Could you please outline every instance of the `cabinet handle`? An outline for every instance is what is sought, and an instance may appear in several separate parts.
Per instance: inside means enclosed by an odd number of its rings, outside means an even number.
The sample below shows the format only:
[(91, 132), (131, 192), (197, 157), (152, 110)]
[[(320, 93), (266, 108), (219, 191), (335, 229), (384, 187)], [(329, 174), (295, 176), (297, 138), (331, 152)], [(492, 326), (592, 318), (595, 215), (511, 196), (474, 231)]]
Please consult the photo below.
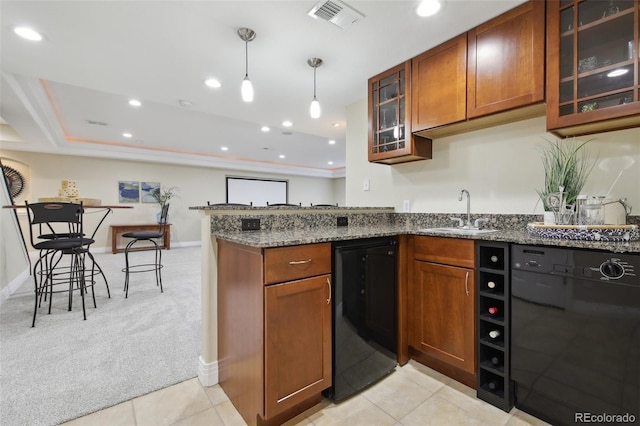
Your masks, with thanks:
[(329, 290), (329, 296), (327, 300), (327, 304), (330, 304), (332, 296), (331, 291), (331, 283), (329, 278), (326, 279), (326, 280)]
[(292, 265), (296, 265), (310, 263), (312, 262), (312, 259), (305, 259), (307, 260), (294, 261), (290, 261), (289, 264)]
[(465, 288), (466, 294), (468, 297), (470, 293), (469, 292), (468, 283), (469, 273), (467, 270), (465, 280)]

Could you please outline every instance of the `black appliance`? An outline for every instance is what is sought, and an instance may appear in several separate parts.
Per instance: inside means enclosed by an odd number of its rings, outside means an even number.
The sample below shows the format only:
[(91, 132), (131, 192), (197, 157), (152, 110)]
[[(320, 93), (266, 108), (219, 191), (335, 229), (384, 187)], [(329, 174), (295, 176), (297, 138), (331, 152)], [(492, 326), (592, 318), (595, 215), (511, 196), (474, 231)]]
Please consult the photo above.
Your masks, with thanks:
[(393, 372), (397, 364), (396, 349), (397, 342), (396, 287), (397, 261), (397, 239), (392, 237), (353, 240), (333, 243), (333, 312), (332, 316), (333, 338), (333, 386), (324, 394), (335, 401), (341, 401)]
[(515, 403), (518, 408), (555, 425), (631, 423), (640, 422), (640, 274), (640, 255), (574, 249), (513, 245), (511, 262), (512, 270), (512, 307), (511, 375), (515, 383)]

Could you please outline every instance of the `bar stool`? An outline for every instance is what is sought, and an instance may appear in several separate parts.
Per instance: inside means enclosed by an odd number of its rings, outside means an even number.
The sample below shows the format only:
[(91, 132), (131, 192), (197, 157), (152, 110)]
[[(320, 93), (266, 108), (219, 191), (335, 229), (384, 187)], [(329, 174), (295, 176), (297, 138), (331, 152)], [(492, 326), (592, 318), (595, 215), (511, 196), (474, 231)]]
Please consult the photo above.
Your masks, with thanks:
[[(53, 202), (29, 203), (25, 201), (29, 220), (30, 240), (32, 247), (39, 251), (39, 257), (33, 267), (33, 272), (35, 287), (35, 302), (32, 327), (35, 326), (36, 315), (43, 299), (49, 298), (49, 315), (51, 312), (53, 293), (68, 292), (68, 311), (72, 310), (72, 295), (75, 290), (80, 291), (84, 320), (86, 320), (85, 302), (84, 296), (90, 286), (95, 309), (96, 305), (94, 288), (93, 269), (91, 274), (91, 278), (88, 282), (85, 275), (85, 256), (90, 253), (88, 248), (95, 240), (84, 237), (83, 226), (83, 215), (84, 211), (82, 203), (63, 203)], [(69, 266), (60, 265), (64, 255), (70, 258)]]
[[(125, 274), (125, 285), (124, 283), (125, 298), (128, 298), (129, 280), (129, 273), (149, 272), (154, 271), (156, 276), (156, 283), (160, 288), (162, 294), (163, 292), (161, 270), (163, 266), (161, 261), (162, 249), (157, 243), (155, 239), (163, 238), (166, 228), (169, 204), (162, 205), (159, 225), (158, 223), (158, 231), (145, 231), (124, 233), (122, 237), (133, 239), (126, 245), (125, 252), (125, 266), (122, 270)], [(154, 263), (147, 263), (134, 265), (130, 265), (129, 260), (129, 252), (133, 250), (133, 246), (140, 241), (149, 241), (154, 245), (155, 255)]]

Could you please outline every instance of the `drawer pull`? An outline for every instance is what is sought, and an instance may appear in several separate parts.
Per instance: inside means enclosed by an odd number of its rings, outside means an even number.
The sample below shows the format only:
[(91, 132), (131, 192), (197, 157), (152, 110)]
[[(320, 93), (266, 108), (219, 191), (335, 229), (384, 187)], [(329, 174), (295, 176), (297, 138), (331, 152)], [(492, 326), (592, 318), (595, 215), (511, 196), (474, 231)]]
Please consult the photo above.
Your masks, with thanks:
[(331, 292), (331, 283), (329, 278), (326, 279), (326, 280), (329, 290), (329, 296), (327, 300), (327, 304), (330, 304), (331, 302), (332, 295)]
[(290, 261), (289, 264), (292, 265), (298, 265), (302, 264), (311, 263), (312, 261), (312, 259), (305, 259), (307, 260), (294, 261)]

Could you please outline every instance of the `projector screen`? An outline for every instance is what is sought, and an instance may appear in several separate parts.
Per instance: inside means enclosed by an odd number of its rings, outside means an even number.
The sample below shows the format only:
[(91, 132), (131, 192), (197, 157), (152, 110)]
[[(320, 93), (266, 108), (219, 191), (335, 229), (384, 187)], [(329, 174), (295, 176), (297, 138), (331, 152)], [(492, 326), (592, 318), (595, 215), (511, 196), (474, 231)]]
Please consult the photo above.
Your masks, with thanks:
[(226, 203), (252, 204), (254, 206), (266, 206), (268, 201), (269, 204), (284, 203), (288, 202), (288, 180), (274, 180), (243, 177), (226, 177)]

